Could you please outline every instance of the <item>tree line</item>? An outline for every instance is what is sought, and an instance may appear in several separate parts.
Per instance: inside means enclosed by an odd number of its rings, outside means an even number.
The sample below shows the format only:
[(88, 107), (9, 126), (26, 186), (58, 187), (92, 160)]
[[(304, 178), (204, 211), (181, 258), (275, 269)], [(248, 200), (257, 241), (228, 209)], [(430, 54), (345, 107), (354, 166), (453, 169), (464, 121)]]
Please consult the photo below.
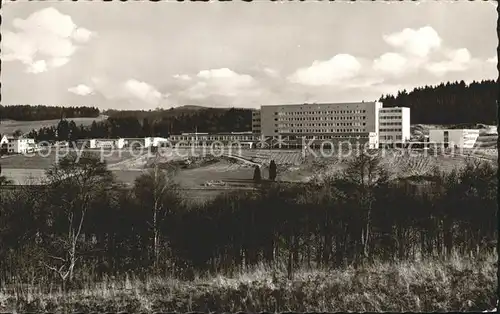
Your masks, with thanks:
[(0, 105), (0, 120), (6, 120), (8, 119), (20, 121), (28, 121), (49, 120), (65, 118), (97, 117), (100, 115), (99, 109), (95, 107), (79, 106), (77, 107), (73, 106), (69, 107), (57, 106), (31, 105), (14, 105), (4, 106)]
[(1, 190), (0, 203), (0, 281), (48, 280), (76, 286), (81, 278), (96, 280), (131, 272), (139, 276), (158, 272), (175, 274), (191, 279), (194, 272), (230, 273), (257, 264), (279, 265), (286, 267), (290, 277), (297, 266), (333, 268), (348, 265), (358, 266), (371, 261), (416, 259), (429, 256), (447, 258), (453, 253), (476, 256), (495, 249), (497, 236), (497, 170), (488, 163), (470, 161), (462, 168), (446, 174), (438, 171), (428, 178), (424, 188), (418, 189), (406, 181), (390, 180), (378, 157), (363, 155), (353, 158), (344, 171), (321, 182), (313, 181), (306, 184), (290, 184), (268, 181), (258, 181), (253, 192), (235, 192), (221, 195), (205, 203), (195, 204), (186, 202), (173, 179), (176, 170), (164, 170), (156, 167), (137, 178), (132, 188), (125, 188), (116, 183), (104, 163), (88, 152), (77, 162), (75, 156), (67, 156), (47, 171), (47, 184), (43, 186), (26, 186), (16, 190)]
[(381, 96), (380, 100), (385, 107), (392, 107), (399, 106), (411, 108), (411, 124), (455, 124), (470, 123), (474, 124), (478, 123), (493, 124), (497, 124), (497, 111), (498, 83), (493, 80), (484, 80), (479, 82), (475, 81), (467, 85), (464, 81), (448, 83), (442, 83), (436, 86), (431, 86), (419, 87), (408, 92), (405, 90), (398, 92), (396, 96), (392, 95)]
[(211, 108), (201, 107), (185, 106), (166, 110), (159, 109), (152, 111), (123, 111), (109, 110), (105, 112), (110, 118), (135, 118), (143, 124), (147, 121), (151, 128), (152, 134), (176, 134), (192, 132), (205, 132), (212, 133), (250, 131), (251, 129), (252, 115), (251, 110), (240, 108)]
[(213, 133), (247, 131), (251, 129), (251, 112), (244, 109), (233, 109), (221, 110), (209, 108), (176, 115), (158, 116), (153, 115), (143, 117), (141, 122), (134, 113), (121, 112), (120, 114), (109, 116), (107, 120), (95, 122), (90, 125), (82, 125), (78, 126), (74, 121), (69, 121), (65, 119), (61, 119), (57, 126), (45, 127), (35, 130), (30, 131), (27, 136), (33, 138), (37, 141), (68, 141), (72, 142), (80, 139), (99, 138), (136, 138), (153, 136), (166, 137), (172, 134), (178, 134), (190, 132), (209, 132)]

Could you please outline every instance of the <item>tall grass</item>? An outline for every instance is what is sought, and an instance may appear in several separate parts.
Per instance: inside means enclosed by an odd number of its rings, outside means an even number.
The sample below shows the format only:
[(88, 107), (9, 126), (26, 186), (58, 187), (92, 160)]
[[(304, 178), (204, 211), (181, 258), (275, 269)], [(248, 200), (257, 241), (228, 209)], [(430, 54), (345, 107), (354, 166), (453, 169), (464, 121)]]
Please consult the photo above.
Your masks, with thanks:
[(496, 304), (497, 274), (497, 253), (490, 253), (478, 258), (471, 258), (455, 254), (449, 259), (426, 259), (421, 261), (389, 262), (375, 262), (355, 268), (350, 266), (339, 269), (310, 269), (303, 267), (296, 272), (293, 279), (289, 279), (283, 266), (272, 267), (261, 265), (238, 272), (231, 276), (199, 274), (192, 280), (181, 280), (172, 275), (149, 275), (142, 278), (128, 273), (118, 277), (106, 277), (100, 282), (85, 281), (80, 288), (64, 292), (56, 285), (41, 285), (34, 282), (25, 285), (19, 284), (0, 288), (0, 312), (11, 311), (15, 312), (38, 311), (53, 312), (82, 311), (86, 312), (123, 311), (131, 312), (150, 311), (215, 311), (219, 312), (256, 311), (462, 311), (482, 311), (494, 308)]

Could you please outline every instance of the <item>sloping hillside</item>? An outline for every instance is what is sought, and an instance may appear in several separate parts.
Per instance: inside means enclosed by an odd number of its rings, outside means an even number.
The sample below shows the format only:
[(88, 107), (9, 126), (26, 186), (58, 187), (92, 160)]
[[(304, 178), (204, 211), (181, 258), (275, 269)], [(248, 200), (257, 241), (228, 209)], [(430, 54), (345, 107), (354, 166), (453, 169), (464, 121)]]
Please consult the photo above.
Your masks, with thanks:
[(385, 95), (379, 99), (385, 107), (393, 107), (397, 106), (408, 107), (411, 109), (411, 123), (436, 124), (481, 123), (492, 124), (496, 123), (497, 111), (498, 83), (494, 80), (484, 80), (480, 82), (474, 82), (467, 84), (463, 81), (442, 83), (436, 86), (431, 86), (417, 87), (410, 91), (403, 90), (394, 95)]
[[(44, 127), (48, 127), (57, 126), (60, 120), (58, 119), (52, 119), (54, 120), (27, 121), (2, 120), (0, 123), (0, 134), (13, 134), (16, 130), (20, 130), (23, 134), (32, 131), (30, 130), (38, 129)], [(103, 115), (98, 116), (100, 117), (71, 118), (67, 118), (66, 120), (75, 122), (77, 126), (83, 124), (84, 126), (91, 125), (93, 121), (103, 121), (107, 119), (107, 116)]]

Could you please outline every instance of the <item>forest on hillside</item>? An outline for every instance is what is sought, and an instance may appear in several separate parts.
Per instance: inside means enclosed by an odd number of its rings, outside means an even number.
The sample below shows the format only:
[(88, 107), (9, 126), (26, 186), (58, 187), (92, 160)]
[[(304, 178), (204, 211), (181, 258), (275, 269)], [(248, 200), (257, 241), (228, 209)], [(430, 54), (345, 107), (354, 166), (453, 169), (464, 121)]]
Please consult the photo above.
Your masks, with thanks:
[(467, 85), (464, 81), (442, 84), (435, 86), (418, 87), (409, 92), (405, 90), (398, 92), (397, 96), (391, 95), (381, 96), (380, 100), (385, 107), (392, 107), (399, 106), (411, 108), (411, 124), (449, 124), (474, 123), (497, 124), (497, 112), (498, 82), (491, 80), (484, 80), (480, 82), (473, 82)]
[(184, 107), (173, 108), (168, 110), (140, 111), (126, 111), (110, 110), (103, 112), (111, 118), (120, 119), (129, 119), (133, 117), (144, 123), (145, 121), (151, 126), (153, 133), (160, 134), (176, 134), (186, 132), (230, 132), (251, 131), (251, 119), (252, 117), (251, 110), (240, 108), (213, 108), (193, 106), (182, 106)]
[[(90, 126), (78, 125), (75, 122), (62, 119), (57, 126), (43, 128), (31, 131), (28, 136), (38, 141), (68, 141), (72, 142), (79, 139), (98, 138), (130, 138), (154, 136), (158, 136), (165, 137), (171, 134), (177, 134), (191, 132), (208, 132), (212, 133), (223, 132), (234, 132), (251, 130), (251, 111), (244, 109), (218, 109), (209, 108), (191, 111), (178, 115), (168, 115), (162, 116), (160, 112), (167, 112), (169, 111), (139, 112), (130, 112), (122, 111), (115, 115), (110, 116), (107, 120), (98, 122), (94, 121)], [(135, 115), (140, 113), (141, 120)]]
[(32, 121), (49, 120), (65, 118), (97, 117), (99, 116), (100, 112), (98, 108), (94, 107), (79, 106), (77, 107), (49, 106), (41, 105), (14, 105), (4, 106), (0, 105), (0, 120)]

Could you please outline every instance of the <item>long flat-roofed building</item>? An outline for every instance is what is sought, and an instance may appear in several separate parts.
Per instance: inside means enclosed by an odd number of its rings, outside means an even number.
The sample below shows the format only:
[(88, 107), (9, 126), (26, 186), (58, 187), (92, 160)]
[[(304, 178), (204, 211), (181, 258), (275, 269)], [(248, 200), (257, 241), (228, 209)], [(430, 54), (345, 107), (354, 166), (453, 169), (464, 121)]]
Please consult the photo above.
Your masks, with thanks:
[(260, 134), (249, 131), (247, 132), (231, 132), (209, 133), (184, 133), (177, 135), (170, 135), (168, 141), (169, 139), (170, 144), (180, 146), (200, 146), (211, 145), (215, 143), (225, 145), (229, 145), (238, 143), (244, 146), (249, 147), (253, 147), (254, 144), (260, 140)]
[[(383, 107), (381, 102), (372, 102), (338, 103), (323, 103), (279, 105), (266, 105), (261, 107), (260, 114), (260, 127), (262, 136), (275, 138), (280, 137), (284, 137), (292, 142), (303, 138), (305, 139), (328, 140), (334, 143), (343, 141), (356, 142), (362, 144), (366, 142), (370, 142), (370, 147), (374, 148), (378, 148), (379, 109)], [(254, 118), (258, 115), (254, 113)]]

